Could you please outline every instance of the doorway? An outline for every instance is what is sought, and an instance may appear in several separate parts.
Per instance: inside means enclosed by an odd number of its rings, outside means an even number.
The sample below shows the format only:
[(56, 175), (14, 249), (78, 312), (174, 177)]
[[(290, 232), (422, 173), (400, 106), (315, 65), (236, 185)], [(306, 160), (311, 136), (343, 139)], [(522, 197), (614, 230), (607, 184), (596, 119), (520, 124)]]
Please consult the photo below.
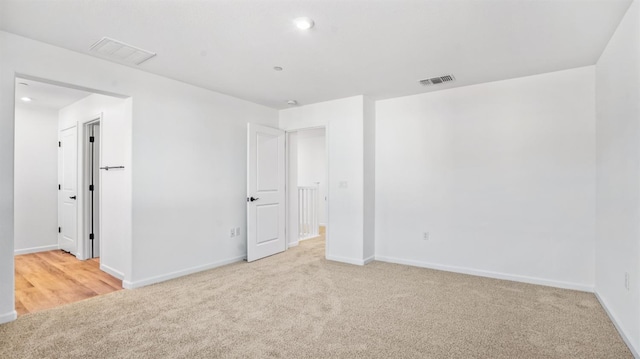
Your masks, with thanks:
[(287, 132), (288, 150), (288, 187), (289, 226), (288, 243), (290, 247), (295, 246), (308, 239), (325, 240), (327, 221), (328, 184), (327, 147), (326, 131), (324, 127), (318, 127)]
[[(99, 168), (102, 156), (102, 137), (103, 113), (121, 113), (125, 100), (31, 78), (17, 76), (15, 82), (15, 142), (14, 213), (15, 295), (16, 311), (20, 315), (45, 309), (122, 289), (122, 279), (107, 272), (103, 269), (101, 234), (102, 183)], [(111, 125), (111, 133), (117, 136), (117, 126)]]
[(327, 252), (326, 239), (328, 216), (327, 210), (329, 197), (327, 183), (328, 177), (328, 151), (326, 131), (324, 127), (305, 129), (288, 132), (275, 128), (249, 123), (247, 129), (248, 137), (247, 150), (248, 154), (247, 167), (247, 261), (252, 261), (276, 254), (298, 245), (304, 240), (313, 239), (321, 241)]

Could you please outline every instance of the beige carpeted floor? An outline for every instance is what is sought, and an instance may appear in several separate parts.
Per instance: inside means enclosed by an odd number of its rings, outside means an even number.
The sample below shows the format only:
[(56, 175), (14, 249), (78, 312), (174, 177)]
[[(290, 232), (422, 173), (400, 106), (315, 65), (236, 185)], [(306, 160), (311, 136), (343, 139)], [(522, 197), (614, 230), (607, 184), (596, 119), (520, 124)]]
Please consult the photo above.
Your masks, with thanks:
[(284, 253), (252, 263), (242, 262), (141, 289), (122, 291), (49, 310), (20, 317), (17, 321), (0, 326), (0, 358), (451, 358), (630, 358), (631, 355), (593, 294), (375, 262), (363, 267), (324, 261), (324, 241), (311, 239)]

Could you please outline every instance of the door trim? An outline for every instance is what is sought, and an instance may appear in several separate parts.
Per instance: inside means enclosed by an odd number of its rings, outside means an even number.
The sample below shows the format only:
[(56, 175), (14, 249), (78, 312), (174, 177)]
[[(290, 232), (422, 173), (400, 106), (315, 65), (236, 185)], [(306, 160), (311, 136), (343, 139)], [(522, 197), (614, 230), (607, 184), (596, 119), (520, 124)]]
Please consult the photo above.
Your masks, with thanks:
[[(81, 240), (79, 240), (79, 259), (91, 259), (91, 244), (89, 236), (90, 216), (90, 197), (87, 195), (89, 182), (90, 170), (89, 162), (90, 158), (90, 147), (85, 139), (89, 137), (89, 126), (96, 124), (102, 124), (103, 114), (99, 113), (90, 120), (82, 123), (82, 147), (81, 180), (82, 190), (79, 191), (81, 208), (80, 216), (82, 220), (78, 222), (79, 232), (81, 235)], [(102, 130), (99, 134), (98, 145), (102, 147)], [(97, 195), (101, 199), (101, 186), (99, 185)], [(100, 157), (102, 152), (100, 147), (99, 151)], [(98, 207), (102, 202), (98, 200)], [(98, 223), (100, 223), (100, 218), (97, 218)], [(98, 210), (99, 216), (102, 212)], [(99, 233), (100, 227), (97, 228)]]

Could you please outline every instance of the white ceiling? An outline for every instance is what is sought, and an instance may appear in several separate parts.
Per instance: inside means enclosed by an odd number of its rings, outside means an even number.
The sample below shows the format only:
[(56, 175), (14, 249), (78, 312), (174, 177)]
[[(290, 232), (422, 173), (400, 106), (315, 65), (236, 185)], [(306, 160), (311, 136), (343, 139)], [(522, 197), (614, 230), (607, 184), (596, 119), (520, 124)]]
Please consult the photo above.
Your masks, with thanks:
[[(106, 36), (158, 53), (156, 57), (141, 65), (140, 69), (276, 108), (285, 108), (287, 99), (296, 99), (300, 105), (362, 94), (381, 99), (447, 88), (524, 76), (594, 64), (632, 0), (429, 0), (417, 1), (369, 0), (314, 1), (178, 0), (153, 1), (135, 0), (80, 0), (70, 1), (0, 0), (0, 29), (83, 53), (96, 41)], [(421, 87), (417, 80), (453, 73), (457, 79), (455, 83), (433, 87)], [(317, 25), (310, 31), (302, 32), (293, 27), (292, 20), (301, 16), (311, 17)], [(273, 66), (282, 66), (285, 71), (275, 72)]]
[[(36, 81), (19, 78), (15, 80), (15, 97), (16, 105), (43, 108), (54, 110), (58, 110), (71, 104), (85, 97), (91, 95), (91, 93)], [(32, 102), (25, 102), (21, 101), (22, 96), (32, 98)]]

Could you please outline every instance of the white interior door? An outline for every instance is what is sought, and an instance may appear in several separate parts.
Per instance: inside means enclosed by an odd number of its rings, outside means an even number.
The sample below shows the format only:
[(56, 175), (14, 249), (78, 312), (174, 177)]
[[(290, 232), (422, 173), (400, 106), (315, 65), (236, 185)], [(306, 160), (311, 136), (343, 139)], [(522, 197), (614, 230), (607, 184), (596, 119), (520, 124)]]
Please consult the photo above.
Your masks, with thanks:
[(59, 163), (59, 195), (58, 199), (59, 227), (58, 242), (59, 248), (69, 252), (75, 254), (77, 249), (77, 169), (77, 127), (71, 127), (60, 132)]
[(285, 132), (281, 130), (253, 124), (248, 124), (248, 179), (247, 204), (248, 208), (247, 221), (247, 258), (249, 262), (284, 251), (286, 247), (285, 226)]

